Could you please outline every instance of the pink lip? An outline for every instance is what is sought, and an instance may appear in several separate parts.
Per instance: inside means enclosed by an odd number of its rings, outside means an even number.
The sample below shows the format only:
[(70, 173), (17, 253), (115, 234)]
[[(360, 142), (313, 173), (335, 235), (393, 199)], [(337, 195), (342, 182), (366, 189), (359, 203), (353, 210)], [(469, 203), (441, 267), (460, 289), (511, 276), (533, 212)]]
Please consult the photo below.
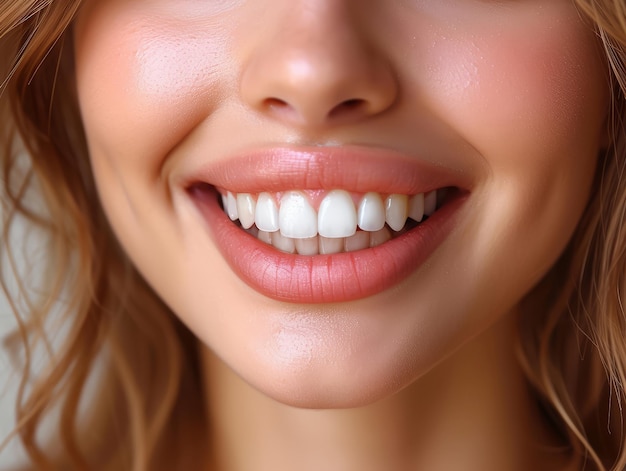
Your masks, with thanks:
[[(349, 301), (367, 297), (383, 291), (399, 283), (418, 268), (445, 239), (454, 227), (454, 216), (467, 198), (468, 183), (463, 175), (455, 171), (394, 153), (372, 149), (332, 148), (316, 148), (310, 151), (280, 148), (259, 151), (200, 168), (184, 181), (191, 197), (206, 221), (211, 236), (227, 262), (237, 275), (259, 293), (276, 300), (295, 303), (332, 303)], [(443, 206), (424, 222), (411, 230), (377, 247), (353, 252), (328, 255), (305, 256), (282, 253), (245, 232), (230, 220), (219, 205), (216, 190), (198, 189), (201, 182), (237, 192), (281, 191), (295, 189), (330, 189), (339, 188), (355, 192), (377, 191), (383, 193), (417, 194), (439, 188), (454, 186), (462, 190), (458, 196)]]
[(468, 188), (471, 182), (466, 174), (460, 171), (408, 156), (394, 151), (365, 147), (343, 147), (285, 148), (260, 149), (193, 169), (181, 184), (186, 187), (198, 182), (207, 182), (214, 186), (235, 192), (256, 193), (267, 191), (272, 192), (299, 189), (343, 189), (357, 193), (372, 191), (382, 193), (417, 194), (449, 186)]

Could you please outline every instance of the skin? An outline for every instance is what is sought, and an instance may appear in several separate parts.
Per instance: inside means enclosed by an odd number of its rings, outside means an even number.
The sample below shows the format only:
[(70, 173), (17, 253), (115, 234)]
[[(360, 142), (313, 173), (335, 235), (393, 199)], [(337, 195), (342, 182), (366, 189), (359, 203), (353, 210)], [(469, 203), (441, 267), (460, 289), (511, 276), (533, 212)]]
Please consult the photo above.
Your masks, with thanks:
[[(145, 278), (204, 344), (209, 409), (216, 428), (215, 462), (219, 469), (328, 469), (319, 458), (337, 463), (337, 469), (430, 469), (435, 470), (560, 469), (568, 458), (553, 451), (558, 442), (538, 412), (514, 356), (516, 305), (556, 261), (573, 233), (588, 200), (599, 150), (603, 144), (608, 96), (604, 65), (593, 33), (568, 0), (478, 1), (275, 0), (231, 1), (108, 0), (87, 2), (76, 25), (76, 69), (79, 101), (101, 201), (120, 242)], [(290, 305), (271, 300), (251, 289), (234, 274), (212, 242), (204, 223), (177, 177), (189, 165), (225, 160), (235, 152), (285, 145), (357, 145), (388, 148), (437, 162), (470, 176), (473, 185), (452, 232), (424, 264), (396, 287), (366, 299), (331, 305)], [(352, 109), (337, 105), (357, 97), (369, 106)]]

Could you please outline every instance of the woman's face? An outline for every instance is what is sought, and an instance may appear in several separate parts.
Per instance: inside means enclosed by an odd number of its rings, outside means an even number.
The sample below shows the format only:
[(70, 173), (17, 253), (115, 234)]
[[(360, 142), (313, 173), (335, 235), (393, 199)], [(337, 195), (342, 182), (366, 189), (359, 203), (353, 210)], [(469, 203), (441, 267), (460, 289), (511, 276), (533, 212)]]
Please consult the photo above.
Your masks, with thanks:
[(301, 406), (345, 406), (367, 403), (399, 390), (512, 309), (559, 257), (578, 223), (590, 193), (598, 151), (602, 145), (608, 97), (605, 70), (593, 32), (569, 0), (182, 0), (88, 0), (76, 26), (76, 67), (79, 101), (101, 201), (119, 240), (146, 280), (202, 341), (249, 383), (278, 400)]

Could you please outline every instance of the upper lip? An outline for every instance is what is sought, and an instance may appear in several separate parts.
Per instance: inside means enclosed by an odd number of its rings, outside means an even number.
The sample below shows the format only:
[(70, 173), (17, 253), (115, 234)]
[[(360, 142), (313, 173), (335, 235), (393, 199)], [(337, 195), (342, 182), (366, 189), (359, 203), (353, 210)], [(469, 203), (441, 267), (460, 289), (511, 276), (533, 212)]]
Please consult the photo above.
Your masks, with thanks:
[(392, 150), (362, 146), (309, 147), (276, 147), (262, 148), (240, 153), (228, 158), (201, 164), (182, 177), (182, 187), (189, 188), (196, 184), (205, 183), (237, 193), (275, 192), (298, 189), (343, 189), (357, 193), (375, 192), (391, 194), (418, 194), (446, 187), (470, 188), (472, 182), (466, 172)]

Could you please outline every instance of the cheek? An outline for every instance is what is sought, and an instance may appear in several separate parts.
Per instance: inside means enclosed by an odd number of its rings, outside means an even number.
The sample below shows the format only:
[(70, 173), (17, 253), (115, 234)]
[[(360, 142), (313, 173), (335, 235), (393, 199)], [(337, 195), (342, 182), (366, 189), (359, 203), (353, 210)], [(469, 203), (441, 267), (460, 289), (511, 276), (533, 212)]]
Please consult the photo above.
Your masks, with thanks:
[(114, 2), (96, 2), (77, 23), (76, 60), (79, 102), (93, 155), (117, 156), (122, 152), (133, 157), (125, 165), (138, 164), (137, 169), (156, 168), (169, 150), (192, 128), (211, 112), (223, 91), (218, 88), (217, 83), (229, 83), (221, 77), (229, 70), (228, 56), (224, 39), (226, 32), (217, 24), (194, 25), (192, 20), (169, 21), (127, 7), (121, 7)]
[(460, 259), (451, 262), (481, 275), (474, 284), (459, 281), (459, 285), (467, 287), (466, 299), (477, 297), (472, 293), (493, 293), (496, 285), (503, 299), (520, 299), (520, 287), (528, 289), (542, 277), (558, 257), (569, 240), (586, 206), (593, 181), (609, 100), (604, 64), (592, 31), (585, 28), (570, 7), (564, 9), (565, 2), (555, 2), (555, 7), (546, 6), (545, 19), (534, 15), (531, 22), (522, 17), (504, 23), (482, 24), (476, 29), (450, 28), (433, 31), (431, 48), (419, 51), (427, 64), (424, 96), (428, 107), (468, 142), (482, 159), (489, 175), (489, 181), (474, 193), (472, 202), (475, 212), (466, 232), (473, 235), (471, 250), (467, 250), (469, 237), (459, 247)]
[(570, 147), (576, 149), (582, 144), (597, 146), (600, 129), (596, 123), (602, 123), (607, 105), (605, 66), (602, 62), (592, 31), (586, 28), (569, 8), (555, 6), (555, 13), (546, 12), (545, 19), (533, 13), (531, 19), (519, 18), (517, 23), (510, 20), (497, 27), (480, 24), (473, 33), (459, 27), (460, 35), (455, 35), (454, 29), (434, 33), (433, 47), (430, 52), (427, 85), (432, 107), (445, 116), (483, 156), (489, 160), (489, 166), (497, 169), (500, 164), (511, 165), (511, 159), (521, 158), (527, 164), (535, 159), (544, 160), (547, 155), (555, 155)]
[[(528, 227), (542, 227), (555, 248), (562, 245), (573, 229), (585, 206), (593, 179), (608, 103), (605, 68), (592, 31), (582, 24), (575, 11), (563, 2), (555, 2), (554, 11), (546, 11), (544, 16), (530, 12), (519, 18), (493, 26), (481, 24), (473, 31), (459, 29), (463, 34), (455, 35), (455, 27), (434, 33), (426, 83), (431, 106), (474, 147), (489, 169), (493, 184), (481, 202), (488, 210), (482, 227), (490, 234), (518, 234), (518, 238), (533, 239)], [(510, 232), (490, 223), (496, 220), (510, 224)]]

